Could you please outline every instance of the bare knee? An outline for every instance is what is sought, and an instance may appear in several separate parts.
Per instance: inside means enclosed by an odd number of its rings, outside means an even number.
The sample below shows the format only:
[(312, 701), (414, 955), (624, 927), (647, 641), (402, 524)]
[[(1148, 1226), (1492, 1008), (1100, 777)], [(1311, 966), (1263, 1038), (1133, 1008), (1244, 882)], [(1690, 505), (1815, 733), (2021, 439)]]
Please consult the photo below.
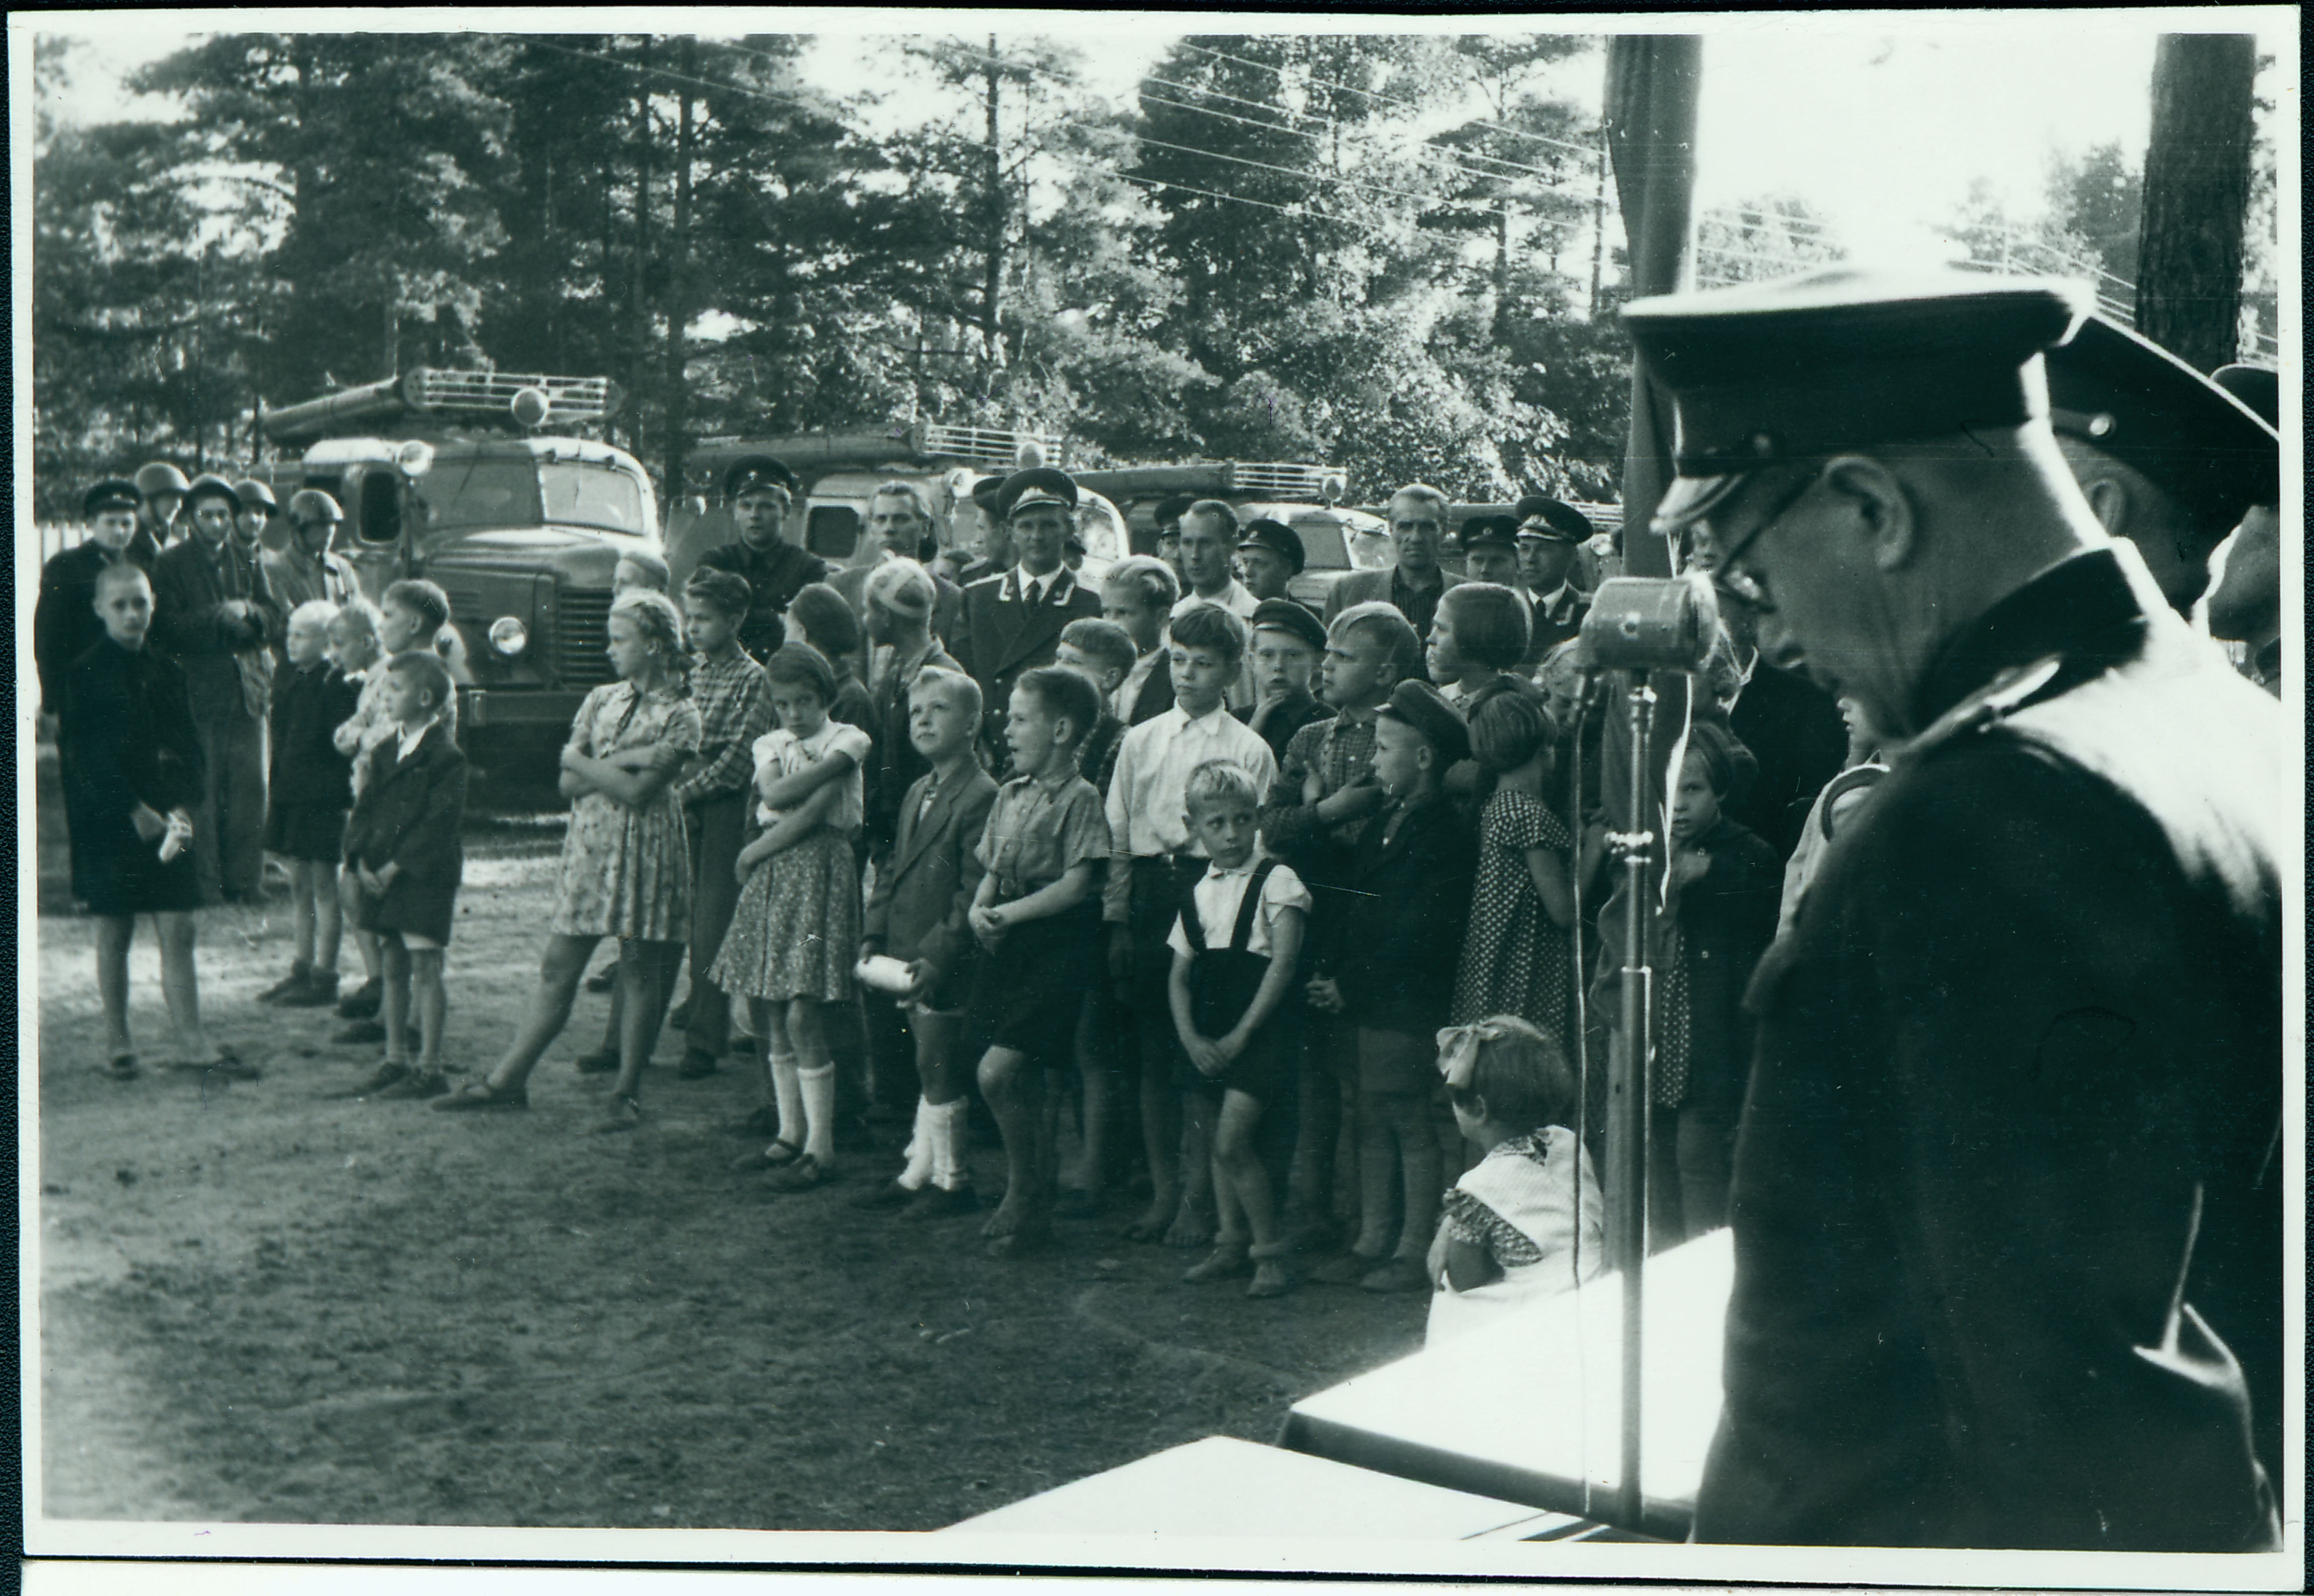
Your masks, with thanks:
[(983, 1057), (977, 1070), (977, 1079), (982, 1091), (993, 1101), (1011, 1101), (1017, 1095), (1022, 1063), (1020, 1055), (1007, 1049), (992, 1048)]

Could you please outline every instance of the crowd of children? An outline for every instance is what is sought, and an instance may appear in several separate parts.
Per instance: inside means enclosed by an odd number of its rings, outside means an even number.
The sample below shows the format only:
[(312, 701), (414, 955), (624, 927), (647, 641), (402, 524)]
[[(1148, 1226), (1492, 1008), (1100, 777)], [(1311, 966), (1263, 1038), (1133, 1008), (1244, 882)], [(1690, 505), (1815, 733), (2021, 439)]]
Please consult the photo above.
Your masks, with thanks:
[[(1497, 1302), (1567, 1287), (1600, 1265), (1597, 1148), (1574, 1061), (1601, 1044), (1583, 1016), (1608, 1012), (1613, 961), (1577, 957), (1603, 885), (1594, 794), (1571, 780), (1581, 675), (1571, 641), (1538, 652), (1526, 595), (1487, 581), (1448, 586), (1424, 638), (1391, 602), (1352, 604), (1328, 623), (1292, 598), (1182, 605), (1170, 569), (1138, 558), (1107, 573), (1100, 619), (1079, 613), (996, 706), (931, 630), (939, 585), (926, 568), (896, 555), (859, 584), (861, 611), (819, 583), (795, 594), (782, 643), (756, 660), (739, 646), (754, 595), (740, 575), (703, 565), (671, 599), (663, 564), (623, 563), (607, 630), (615, 680), (587, 696), (560, 761), (570, 805), (535, 996), (506, 1054), (455, 1089), (446, 1063), (444, 962), (460, 877), (464, 776), (450, 674), (423, 644), (447, 614), (441, 591), (422, 580), (294, 611), (273, 704), (270, 847), (291, 869), (295, 961), (262, 1001), (307, 1008), (339, 1001), (340, 929), (349, 918), (369, 978), (342, 1010), (360, 1026), (374, 993), (384, 1054), (358, 1095), (423, 1099), (451, 1114), (526, 1109), (528, 1077), (566, 1025), (599, 939), (619, 939), (609, 1032), (579, 1068), (614, 1074), (594, 1130), (614, 1134), (643, 1123), (640, 1081), (671, 1009), (685, 1080), (711, 1074), (749, 1037), (765, 1089), (737, 1168), (794, 1194), (839, 1179), (862, 1043), (888, 1106), (896, 1075), (913, 1076), (914, 1113), (900, 1169), (854, 1187), (853, 1204), (923, 1221), (980, 1211), (967, 1151), (976, 1088), (1003, 1147), (1004, 1184), (980, 1231), (994, 1256), (1029, 1254), (1141, 1177), (1149, 1195), (1125, 1234), (1199, 1251), (1187, 1281), (1246, 1277), (1250, 1296), (1280, 1296), (1311, 1277), (1382, 1292), (1434, 1292), (1442, 1335)], [(1665, 1239), (1724, 1222), (1728, 1145), (1742, 1075), (1733, 1006), (1775, 922), (1780, 861), (1721, 807), (1751, 763), (1741, 742), (1708, 715), (1690, 729), (1675, 788), (1659, 979), (1655, 1210)], [(128, 913), (160, 910), (165, 949), (191, 895), (167, 851), (199, 760), (137, 645), (144, 579), (132, 565), (98, 586), (113, 652), (84, 663), (87, 696), (138, 740), (78, 762), (75, 876), (108, 928), (99, 958), (117, 1070), (133, 1070), (121, 993)], [(170, 1003), (185, 1047), (217, 1066), (175, 976)], [(1064, 1189), (1056, 1151), (1067, 1124), (1080, 1151)], [(83, 860), (83, 809), (110, 807)]]

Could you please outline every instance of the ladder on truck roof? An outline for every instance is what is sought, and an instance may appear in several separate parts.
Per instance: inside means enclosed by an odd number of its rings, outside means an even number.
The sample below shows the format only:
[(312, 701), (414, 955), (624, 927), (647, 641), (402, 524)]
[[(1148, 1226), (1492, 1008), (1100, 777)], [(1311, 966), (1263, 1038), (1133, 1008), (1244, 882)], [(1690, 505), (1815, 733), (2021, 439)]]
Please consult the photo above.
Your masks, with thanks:
[(334, 434), (392, 424), (455, 422), (494, 424), (532, 432), (548, 425), (570, 426), (602, 421), (616, 412), (624, 396), (612, 379), (418, 366), (405, 374), (267, 412), (261, 422), (268, 437), (279, 444), (310, 441)]

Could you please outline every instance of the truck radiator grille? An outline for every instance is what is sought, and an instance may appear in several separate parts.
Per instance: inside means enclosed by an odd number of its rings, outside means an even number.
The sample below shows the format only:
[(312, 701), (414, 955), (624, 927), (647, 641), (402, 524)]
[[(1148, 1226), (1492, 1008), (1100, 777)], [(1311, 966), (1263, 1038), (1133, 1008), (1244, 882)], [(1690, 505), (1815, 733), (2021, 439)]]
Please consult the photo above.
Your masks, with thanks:
[(554, 657), (559, 676), (565, 686), (585, 687), (608, 683), (614, 675), (606, 652), (610, 594), (600, 591), (574, 591), (566, 587), (558, 595), (554, 634)]

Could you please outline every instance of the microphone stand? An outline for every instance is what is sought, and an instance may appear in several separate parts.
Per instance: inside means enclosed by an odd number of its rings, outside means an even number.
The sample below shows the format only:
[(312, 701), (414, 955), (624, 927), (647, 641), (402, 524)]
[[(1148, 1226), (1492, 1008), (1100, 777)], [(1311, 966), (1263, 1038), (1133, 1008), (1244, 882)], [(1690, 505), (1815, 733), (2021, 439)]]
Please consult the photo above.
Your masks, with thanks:
[(1644, 1283), (1647, 1226), (1646, 1163), (1650, 1131), (1651, 895), (1647, 878), (1657, 837), (1650, 827), (1649, 731), (1657, 698), (1647, 670), (1633, 670), (1627, 696), (1631, 755), (1630, 832), (1608, 832), (1605, 841), (1624, 866), (1625, 914), (1621, 929), (1621, 1019), (1609, 1060), (1610, 1107), (1607, 1125), (1609, 1257), (1622, 1283), (1621, 1468), (1616, 1503), (1618, 1519), (1629, 1529), (1639, 1527), (1642, 1504), (1640, 1478)]

